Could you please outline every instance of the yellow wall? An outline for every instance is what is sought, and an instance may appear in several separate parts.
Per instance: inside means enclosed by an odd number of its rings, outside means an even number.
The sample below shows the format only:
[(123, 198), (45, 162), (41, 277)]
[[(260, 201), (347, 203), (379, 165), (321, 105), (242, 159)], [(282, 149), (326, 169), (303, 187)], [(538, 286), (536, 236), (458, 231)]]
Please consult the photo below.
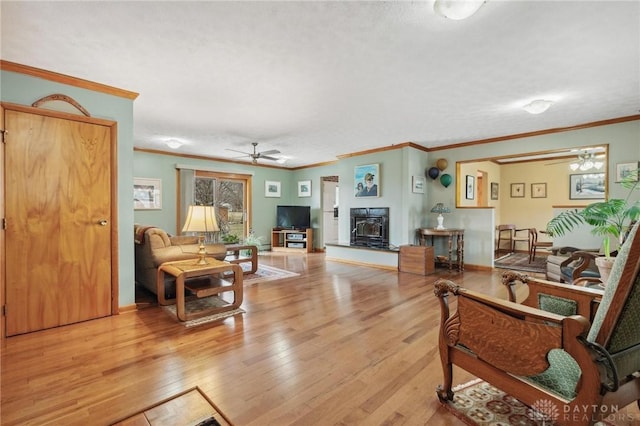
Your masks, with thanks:
[[(518, 228), (535, 228), (539, 230), (545, 230), (547, 222), (554, 216), (553, 206), (585, 206), (595, 200), (570, 200), (569, 195), (569, 180), (571, 174), (577, 174), (569, 169), (567, 163), (549, 160), (501, 165), (488, 161), (465, 163), (460, 164), (460, 178), (458, 183), (460, 194), (459, 207), (471, 207), (478, 206), (477, 199), (469, 200), (465, 199), (465, 175), (477, 176), (479, 170), (487, 173), (490, 188), (490, 182), (497, 182), (499, 186), (499, 200), (493, 200), (488, 197), (488, 207), (495, 207), (496, 224), (514, 224)], [(532, 184), (546, 184), (546, 198), (532, 198)], [(524, 184), (524, 197), (511, 197), (512, 184)], [(547, 240), (543, 234), (538, 237), (542, 241)]]

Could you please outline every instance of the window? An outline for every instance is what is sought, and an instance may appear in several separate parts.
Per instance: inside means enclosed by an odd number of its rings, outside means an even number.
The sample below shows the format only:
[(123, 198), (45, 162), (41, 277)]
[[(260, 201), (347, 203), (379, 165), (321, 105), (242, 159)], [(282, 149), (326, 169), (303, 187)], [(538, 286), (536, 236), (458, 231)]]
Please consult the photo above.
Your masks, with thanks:
[(236, 236), (241, 242), (248, 235), (250, 227), (250, 202), (249, 198), (251, 183), (251, 175), (232, 174), (204, 171), (196, 171), (195, 175), (193, 200), (196, 205), (211, 205), (215, 207), (220, 232), (218, 240), (225, 241), (225, 237)]

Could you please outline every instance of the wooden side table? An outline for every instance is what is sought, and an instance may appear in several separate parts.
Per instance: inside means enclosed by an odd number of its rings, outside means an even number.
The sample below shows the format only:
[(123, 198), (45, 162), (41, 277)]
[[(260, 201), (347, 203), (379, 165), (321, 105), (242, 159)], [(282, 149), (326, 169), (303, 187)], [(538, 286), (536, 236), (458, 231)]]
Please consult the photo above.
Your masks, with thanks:
[[(177, 261), (164, 263), (158, 268), (157, 277), (157, 288), (158, 302), (161, 306), (171, 304), (175, 299), (177, 316), (181, 321), (185, 321), (235, 309), (241, 305), (243, 298), (243, 272), (240, 265), (208, 258), (208, 265), (197, 265), (195, 260)], [(185, 313), (185, 289), (190, 290), (196, 297), (201, 298), (217, 295), (227, 292), (233, 292), (233, 302), (220, 306), (202, 310), (196, 313)], [(176, 298), (169, 300), (165, 299), (164, 279), (165, 273), (174, 276), (176, 280)], [(190, 278), (207, 278), (202, 280), (186, 281)]]
[[(258, 249), (255, 245), (226, 244), (227, 255), (225, 261), (232, 263), (239, 264), (245, 262), (251, 262), (251, 269), (243, 272), (244, 274), (248, 274), (257, 272), (258, 266)], [(245, 251), (246, 250), (250, 251), (249, 256), (245, 256), (241, 255), (241, 251)]]
[[(464, 271), (464, 229), (448, 229), (440, 230), (433, 228), (419, 228), (417, 232), (421, 245), (425, 245), (427, 237), (431, 236), (431, 246), (434, 246), (434, 237), (444, 237), (448, 239), (448, 257), (445, 257), (443, 261), (441, 256), (436, 256), (435, 264), (447, 264), (450, 272), (455, 264), (457, 271), (461, 272)], [(455, 258), (453, 257), (454, 240), (455, 242)]]

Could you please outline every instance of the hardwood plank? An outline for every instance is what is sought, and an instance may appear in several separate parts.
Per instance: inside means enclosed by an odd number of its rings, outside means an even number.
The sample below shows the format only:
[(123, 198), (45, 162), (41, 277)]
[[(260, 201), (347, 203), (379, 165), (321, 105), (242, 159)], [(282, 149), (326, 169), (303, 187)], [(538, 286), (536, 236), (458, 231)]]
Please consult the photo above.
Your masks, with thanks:
[[(439, 305), (431, 284), (438, 278), (447, 277), (468, 288), (506, 298), (506, 291), (499, 282), (500, 272), (468, 271), (454, 274), (439, 268), (434, 275), (424, 276), (327, 261), (323, 253), (301, 254), (268, 253), (259, 255), (259, 262), (301, 273), (297, 277), (245, 286), (243, 308), (247, 313), (220, 322), (187, 329), (157, 305), (124, 314), (12, 337), (3, 340), (0, 425), (48, 424), (83, 425), (107, 425), (197, 385), (236, 425), (382, 425), (459, 425), (463, 424), (439, 404), (434, 389), (443, 381), (438, 352)], [(473, 376), (456, 368), (454, 383), (468, 382)], [(631, 406), (625, 409), (640, 419), (637, 407)]]

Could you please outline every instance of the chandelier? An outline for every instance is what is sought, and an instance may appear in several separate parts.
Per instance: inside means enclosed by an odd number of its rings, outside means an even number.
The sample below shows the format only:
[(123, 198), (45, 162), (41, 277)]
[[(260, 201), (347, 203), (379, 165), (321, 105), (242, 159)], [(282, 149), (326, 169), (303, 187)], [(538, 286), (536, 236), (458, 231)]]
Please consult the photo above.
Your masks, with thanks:
[(599, 159), (594, 153), (584, 153), (579, 155), (577, 161), (573, 162), (569, 166), (572, 171), (580, 170), (581, 171), (587, 171), (593, 169), (600, 170), (604, 166), (604, 162)]

